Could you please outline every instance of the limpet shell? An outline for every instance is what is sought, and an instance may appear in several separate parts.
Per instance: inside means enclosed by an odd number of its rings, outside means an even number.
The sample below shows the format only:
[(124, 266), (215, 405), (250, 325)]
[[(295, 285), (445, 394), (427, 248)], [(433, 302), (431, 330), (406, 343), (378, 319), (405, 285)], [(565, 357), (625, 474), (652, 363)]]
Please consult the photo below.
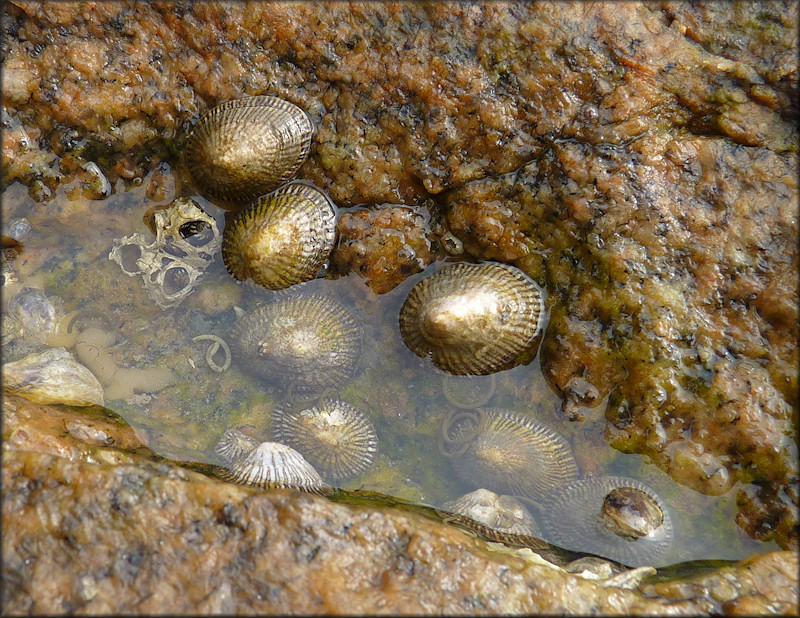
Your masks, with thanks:
[(503, 409), (480, 409), (451, 411), (443, 420), (440, 438), (440, 450), (450, 461), (458, 476), (466, 483), (474, 487), (484, 487), (501, 494), (520, 495), (535, 499), (556, 485), (577, 478), (578, 470), (571, 448), (565, 439), (549, 427), (529, 417)]
[(97, 378), (89, 369), (75, 360), (72, 355), (63, 348), (51, 348), (43, 352), (29, 355), (19, 360), (4, 364), (2, 368), (2, 380), (4, 392), (19, 395), (39, 404), (63, 404), (77, 406), (104, 405), (104, 390)]
[(434, 365), (442, 370), (455, 375), (484, 375), (507, 369), (525, 361), (534, 346), (542, 324), (544, 309), (541, 288), (520, 270), (509, 265), (492, 263), (480, 264), (459, 263), (445, 266), (431, 276), (421, 279), (412, 289), (401, 308), (399, 321), (402, 338), (411, 351), (418, 356), (431, 358)]
[(244, 202), (274, 190), (292, 177), (309, 155), (314, 128), (311, 121), (304, 111), (292, 103), (270, 96), (253, 96), (225, 102), (210, 109), (199, 119), (187, 138), (185, 159), (192, 177), (204, 194), (234, 202)]
[(378, 447), (377, 435), (370, 421), (352, 405), (339, 399), (324, 398), (318, 404), (306, 409), (295, 409), (287, 405), (275, 407), (271, 423), (273, 439), (290, 446), (298, 451), (327, 478), (338, 479), (356, 476), (368, 468), (374, 460)]
[(259, 445), (259, 441), (236, 428), (232, 428), (225, 431), (215, 445), (214, 451), (220, 458), (229, 463), (233, 463), (238, 459), (251, 451)]
[(326, 487), (320, 476), (311, 464), (303, 458), (301, 454), (288, 446), (274, 442), (263, 442), (255, 448), (232, 463), (230, 467), (217, 468), (217, 475), (224, 480), (261, 488), (294, 488), (315, 493), (325, 493)]
[(292, 294), (258, 306), (238, 320), (232, 331), (232, 353), (236, 361), (248, 372), (285, 387), (291, 386), (295, 393), (319, 393), (327, 388), (341, 384), (354, 375), (361, 352), (362, 342), (361, 328), (353, 314), (342, 304), (334, 299), (318, 295), (298, 295)]
[[(574, 480), (554, 488), (541, 499), (541, 521), (547, 540), (566, 549), (594, 554), (635, 567), (649, 565), (667, 550), (673, 538), (673, 528), (668, 510), (665, 504), (652, 488), (635, 479), (609, 476)], [(608, 507), (607, 495), (621, 488), (629, 488), (640, 494), (658, 513), (660, 517), (645, 516), (646, 523), (633, 523), (644, 535), (631, 534), (608, 525), (607, 516), (604, 512)], [(640, 518), (640, 510), (627, 511), (627, 516), (635, 520)], [(617, 513), (617, 520), (626, 513)]]
[(468, 517), (487, 527), (496, 533), (538, 536), (540, 532), (535, 519), (524, 505), (512, 496), (500, 495), (484, 488), (480, 488), (451, 501), (443, 504), (442, 509)]
[(225, 228), (222, 243), (222, 257), (227, 270), (236, 280), (250, 279), (267, 289), (278, 290), (313, 279), (330, 255), (336, 238), (336, 213), (334, 205), (325, 194), (312, 186), (300, 182), (288, 184), (269, 195), (263, 196), (237, 215)]

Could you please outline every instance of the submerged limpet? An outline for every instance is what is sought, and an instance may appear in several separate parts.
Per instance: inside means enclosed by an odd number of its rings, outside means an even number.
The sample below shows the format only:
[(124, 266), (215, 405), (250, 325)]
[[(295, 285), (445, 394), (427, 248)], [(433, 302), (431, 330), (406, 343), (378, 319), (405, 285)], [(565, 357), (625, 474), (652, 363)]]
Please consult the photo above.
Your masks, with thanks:
[(520, 270), (508, 265), (491, 263), (481, 264), (458, 263), (446, 266), (432, 275), (421, 280), (412, 288), (401, 309), (399, 319), (402, 338), (411, 351), (422, 357), (430, 356), (434, 365), (443, 371), (458, 375), (484, 375), (510, 368), (529, 359), (541, 328), (544, 310), (541, 288)]
[(570, 447), (564, 438), (547, 426), (529, 417), (502, 409), (480, 409), (451, 411), (443, 420), (440, 437), (440, 450), (450, 461), (458, 476), (471, 487), (485, 487), (502, 494), (519, 495), (535, 499), (556, 485), (576, 478), (579, 472)]
[(233, 329), (231, 337), (234, 360), (248, 372), (285, 387), (291, 386), (296, 393), (317, 393), (342, 383), (354, 375), (361, 351), (362, 343), (361, 329), (354, 315), (341, 303), (331, 298), (315, 294), (307, 295), (291, 294), (258, 306), (240, 318)]
[(325, 194), (312, 186), (297, 182), (287, 184), (271, 194), (262, 197), (237, 215), (225, 228), (222, 244), (222, 257), (229, 274), (239, 281), (250, 279), (267, 289), (280, 290), (315, 278), (332, 251), (336, 235), (336, 213), (334, 205)]
[(265, 489), (270, 488), (293, 488), (314, 493), (325, 493), (327, 487), (315, 469), (300, 453), (288, 446), (275, 442), (262, 442), (252, 450), (241, 456), (228, 467), (216, 467), (217, 475), (224, 480)]
[(667, 506), (650, 487), (635, 479), (620, 477), (595, 477), (569, 482), (554, 488), (541, 499), (541, 521), (547, 540), (566, 549), (594, 554), (635, 567), (651, 564), (670, 546), (673, 536), (673, 529)]
[(271, 427), (274, 440), (288, 445), (297, 450), (327, 478), (338, 479), (356, 476), (372, 464), (378, 449), (377, 435), (370, 421), (352, 405), (339, 399), (324, 398), (318, 404), (306, 409), (296, 408), (286, 405), (276, 407), (272, 416)]
[(228, 201), (241, 202), (269, 193), (291, 178), (309, 155), (314, 126), (307, 114), (294, 104), (271, 96), (253, 96), (225, 102), (210, 109), (199, 119), (187, 138), (185, 157), (191, 175), (203, 193)]
[(227, 429), (214, 446), (214, 452), (222, 459), (228, 463), (232, 463), (251, 451), (259, 445), (259, 441), (240, 430), (236, 428)]
[(442, 509), (468, 517), (487, 527), (496, 533), (537, 536), (540, 534), (536, 521), (526, 507), (518, 500), (510, 496), (498, 494), (484, 488), (480, 488), (451, 501), (443, 504)]

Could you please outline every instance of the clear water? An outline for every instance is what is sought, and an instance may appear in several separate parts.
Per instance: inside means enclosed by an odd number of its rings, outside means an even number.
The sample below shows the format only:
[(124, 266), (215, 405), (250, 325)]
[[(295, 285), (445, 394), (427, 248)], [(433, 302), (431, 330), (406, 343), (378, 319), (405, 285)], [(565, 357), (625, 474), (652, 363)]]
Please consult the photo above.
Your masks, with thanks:
[[(222, 374), (210, 370), (204, 358), (209, 342), (192, 342), (197, 335), (212, 334), (229, 340), (229, 331), (236, 318), (235, 306), (247, 309), (275, 294), (247, 285), (233, 284), (218, 255), (196, 292), (178, 307), (160, 310), (148, 297), (139, 277), (128, 277), (107, 257), (115, 239), (138, 232), (149, 234), (141, 216), (155, 203), (146, 198), (150, 175), (140, 184), (119, 182), (110, 198), (92, 201), (70, 192), (76, 184), (61, 187), (49, 202), (38, 203), (29, 197), (27, 188), (15, 183), (3, 193), (3, 230), (20, 217), (28, 218), (32, 229), (24, 239), (24, 253), (11, 264), (14, 277), (22, 284), (40, 288), (66, 312), (81, 309), (103, 313), (117, 333), (117, 342), (108, 350), (120, 365), (130, 367), (168, 366), (180, 377), (177, 383), (153, 394), (139, 393), (126, 400), (108, 400), (105, 405), (125, 418), (148, 441), (149, 448), (166, 457), (183, 461), (211, 462), (214, 443), (226, 428), (250, 424), (267, 440), (270, 411), (285, 393), (243, 372), (236, 361)], [(434, 507), (470, 491), (450, 471), (449, 463), (439, 453), (436, 440), (442, 418), (452, 407), (442, 389), (442, 375), (406, 349), (400, 337), (397, 321), (400, 306), (413, 285), (441, 265), (436, 264), (383, 295), (373, 294), (359, 276), (315, 280), (301, 287), (333, 296), (357, 313), (365, 329), (364, 353), (357, 375), (337, 393), (369, 416), (379, 436), (379, 453), (373, 466), (358, 478), (340, 483), (343, 488), (375, 491)], [(485, 406), (507, 408), (533, 416), (563, 434), (573, 446), (582, 474), (610, 474), (634, 477), (655, 488), (670, 507), (676, 536), (672, 549), (656, 566), (701, 559), (737, 559), (778, 548), (774, 543), (759, 543), (746, 536), (735, 523), (737, 487), (722, 496), (707, 496), (673, 482), (664, 472), (639, 456), (619, 453), (610, 448), (603, 439), (604, 419), (602, 407), (586, 410), (584, 422), (570, 422), (560, 412), (560, 400), (543, 379), (537, 358), (530, 364), (497, 374), (494, 394)], [(223, 228), (225, 212), (198, 195), (191, 195)], [(15, 360), (24, 348), (15, 344), (4, 348), (4, 361)], [(170, 195), (158, 204), (167, 204), (176, 196)], [(206, 306), (198, 300), (205, 293)]]

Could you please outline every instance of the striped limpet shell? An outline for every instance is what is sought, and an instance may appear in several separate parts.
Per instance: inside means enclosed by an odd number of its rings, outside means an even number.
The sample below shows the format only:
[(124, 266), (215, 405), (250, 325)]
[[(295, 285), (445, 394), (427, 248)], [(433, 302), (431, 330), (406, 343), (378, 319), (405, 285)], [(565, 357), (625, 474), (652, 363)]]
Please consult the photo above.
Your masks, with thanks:
[(510, 265), (491, 263), (480, 264), (458, 263), (448, 265), (417, 283), (408, 295), (400, 311), (399, 321), (402, 338), (411, 351), (418, 356), (431, 358), (434, 365), (445, 372), (457, 375), (484, 375), (507, 369), (531, 359), (543, 319), (544, 307), (541, 290), (537, 284), (520, 270)]
[(290, 446), (299, 452), (327, 478), (338, 479), (354, 477), (368, 468), (374, 460), (378, 449), (377, 435), (370, 421), (352, 405), (339, 399), (325, 398), (311, 408), (292, 407), (288, 405), (277, 406), (273, 412), (271, 423), (273, 439)]
[(228, 272), (239, 281), (250, 279), (267, 289), (280, 290), (315, 278), (332, 251), (336, 236), (336, 210), (329, 198), (313, 186), (298, 181), (285, 185), (271, 194), (263, 196), (238, 214), (225, 228), (222, 241), (222, 258)]
[(240, 457), (228, 467), (216, 467), (217, 475), (224, 480), (260, 488), (293, 488), (314, 493), (326, 493), (327, 487), (314, 467), (292, 448), (276, 442), (262, 442), (257, 447)]
[(449, 459), (458, 477), (472, 487), (484, 487), (501, 494), (524, 496), (535, 500), (553, 487), (578, 477), (578, 469), (571, 448), (566, 440), (551, 428), (527, 416), (503, 409), (477, 409), (471, 410), (453, 410), (443, 420), (439, 444), (441, 452)]
[(232, 428), (225, 431), (215, 445), (214, 451), (220, 458), (228, 463), (231, 463), (253, 450), (259, 444), (258, 440), (235, 428)]
[(292, 177), (307, 158), (310, 150), (314, 127), (308, 115), (293, 103), (271, 96), (253, 96), (225, 102), (206, 111), (189, 133), (186, 144), (185, 159), (193, 179), (203, 194), (233, 202), (245, 202), (274, 190)]
[(361, 328), (354, 315), (341, 303), (331, 298), (315, 294), (307, 295), (290, 294), (258, 306), (241, 317), (234, 326), (231, 337), (234, 360), (245, 370), (268, 381), (284, 387), (291, 387), (295, 393), (319, 393), (330, 387), (340, 385), (354, 375), (360, 357), (362, 342)]
[(595, 554), (634, 567), (650, 565), (667, 550), (673, 540), (673, 528), (667, 507), (653, 489), (640, 481), (631, 478), (608, 476), (575, 480), (553, 488), (540, 501), (541, 521), (547, 541), (566, 549)]

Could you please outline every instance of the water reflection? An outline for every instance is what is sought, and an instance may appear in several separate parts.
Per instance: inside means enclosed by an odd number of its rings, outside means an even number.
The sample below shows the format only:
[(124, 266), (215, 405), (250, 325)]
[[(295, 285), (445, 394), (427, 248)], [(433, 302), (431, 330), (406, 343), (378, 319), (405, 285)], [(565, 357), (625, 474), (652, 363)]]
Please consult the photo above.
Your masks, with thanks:
[[(153, 239), (141, 217), (152, 204), (146, 196), (150, 177), (138, 186), (118, 183), (109, 199), (95, 200), (65, 196), (68, 186), (57, 191), (50, 203), (36, 204), (22, 185), (14, 184), (4, 192), (4, 221), (26, 219), (31, 224), (25, 239), (25, 251), (9, 264), (15, 283), (43, 291), (62, 315), (81, 310), (108, 316), (100, 330), (113, 331), (114, 341), (97, 339), (94, 343), (119, 367), (128, 370), (154, 369), (175, 376), (171, 384), (129, 384), (130, 390), (117, 398), (107, 391), (106, 404), (148, 437), (150, 449), (166, 457), (186, 461), (219, 462), (213, 447), (227, 429), (252, 425), (252, 436), (261, 442), (272, 439), (271, 416), (276, 406), (287, 399), (287, 389), (253, 377), (235, 356), (228, 368), (217, 347), (212, 353), (203, 339), (210, 336), (230, 343), (231, 331), (240, 314), (281, 293), (231, 281), (218, 254), (211, 260), (197, 289), (176, 307), (160, 309), (148, 296), (140, 278), (122, 276), (119, 266), (108, 258), (115, 240), (135, 233)], [(457, 383), (405, 348), (399, 333), (397, 314), (412, 286), (443, 264), (438, 263), (378, 296), (357, 276), (314, 280), (300, 286), (303, 293), (320, 293), (332, 297), (362, 317), (365, 345), (354, 377), (334, 393), (363, 412), (375, 428), (379, 444), (377, 456), (368, 469), (355, 478), (336, 482), (345, 489), (375, 491), (438, 507), (474, 489), (460, 479), (436, 447), (443, 420), (454, 410), (489, 405), (526, 415), (565, 436), (575, 455), (580, 474), (615, 475), (639, 479), (654, 489), (671, 508), (676, 541), (659, 564), (698, 559), (735, 559), (776, 548), (775, 544), (751, 541), (736, 525), (736, 489), (719, 496), (707, 496), (674, 483), (665, 473), (639, 456), (622, 454), (610, 448), (603, 437), (603, 406), (586, 409), (583, 422), (571, 422), (561, 411), (561, 402), (543, 378), (538, 360), (488, 377), (458, 378)], [(17, 333), (2, 347), (3, 362), (14, 360), (47, 345)], [(223, 228), (225, 212), (199, 196), (190, 196)], [(64, 221), (57, 209), (71, 207), (81, 216)], [(15, 288), (4, 286), (4, 307)], [(99, 327), (96, 320), (84, 329)]]

